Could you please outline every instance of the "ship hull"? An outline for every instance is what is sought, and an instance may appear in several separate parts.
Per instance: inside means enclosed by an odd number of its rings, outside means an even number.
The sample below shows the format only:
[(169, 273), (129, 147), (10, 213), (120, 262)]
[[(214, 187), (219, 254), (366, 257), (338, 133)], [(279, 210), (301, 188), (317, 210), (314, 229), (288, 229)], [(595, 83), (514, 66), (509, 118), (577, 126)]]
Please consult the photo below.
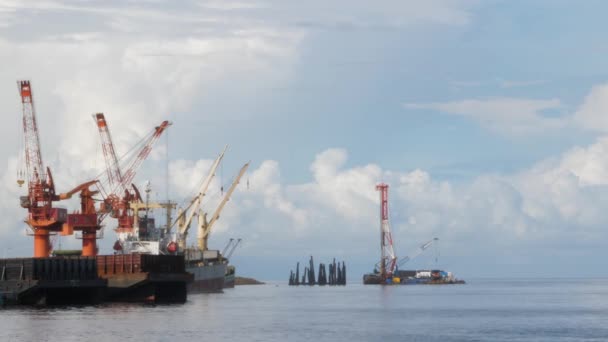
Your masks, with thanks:
[(115, 302), (175, 303), (184, 303), (187, 299), (187, 284), (193, 281), (193, 276), (185, 270), (185, 264), (183, 256), (162, 255), (147, 255), (130, 254), (126, 255), (119, 255), (97, 256), (98, 271), (100, 276), (108, 281), (107, 294), (107, 300)]
[(221, 263), (211, 264), (200, 262), (190, 262), (188, 266), (186, 266), (186, 271), (193, 275), (193, 279), (191, 283), (189, 283), (187, 287), (188, 293), (220, 293), (225, 286), (226, 264)]

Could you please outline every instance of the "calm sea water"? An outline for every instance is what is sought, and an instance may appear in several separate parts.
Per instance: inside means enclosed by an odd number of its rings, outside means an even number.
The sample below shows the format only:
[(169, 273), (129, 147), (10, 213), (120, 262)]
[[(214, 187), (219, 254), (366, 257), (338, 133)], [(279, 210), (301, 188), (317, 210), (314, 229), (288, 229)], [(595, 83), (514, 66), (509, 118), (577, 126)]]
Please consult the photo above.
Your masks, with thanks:
[(0, 341), (271, 341), (586, 341), (608, 341), (608, 279), (560, 279), (522, 280), (471, 280), (467, 285), (439, 286), (399, 286), (385, 287), (354, 284), (343, 287), (290, 287), (284, 284), (270, 284), (258, 286), (244, 286), (227, 290), (222, 294), (191, 295), (185, 305), (146, 306), (142, 305), (105, 305), (97, 307), (75, 307), (44, 309), (13, 308), (0, 310)]

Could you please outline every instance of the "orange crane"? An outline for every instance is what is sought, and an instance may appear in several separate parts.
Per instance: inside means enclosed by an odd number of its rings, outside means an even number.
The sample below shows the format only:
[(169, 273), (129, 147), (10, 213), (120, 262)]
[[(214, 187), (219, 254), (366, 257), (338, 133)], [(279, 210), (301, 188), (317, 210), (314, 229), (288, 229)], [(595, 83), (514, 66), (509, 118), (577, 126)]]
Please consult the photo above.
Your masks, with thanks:
[[(69, 229), (68, 234), (78, 231), (82, 231), (82, 256), (93, 256), (97, 254), (96, 240), (98, 239), (97, 232), (101, 229), (103, 221), (108, 214), (119, 220), (119, 229), (132, 230), (135, 214), (130, 207), (130, 201), (142, 199), (136, 187), (132, 184), (133, 192), (129, 191), (129, 185), (134, 177), (137, 170), (149, 154), (153, 145), (164, 131), (171, 124), (166, 120), (141, 141), (143, 146), (129, 163), (125, 173), (121, 172), (115, 152), (105, 117), (100, 113), (95, 116), (102, 139), (102, 144), (107, 164), (106, 169), (110, 191), (104, 193), (102, 182), (96, 181), (87, 182), (87, 186), (80, 188), (81, 207), (79, 211), (68, 215), (68, 223)], [(102, 197), (102, 203), (98, 211), (95, 207), (96, 199), (93, 197), (99, 193)], [(99, 189), (93, 190), (89, 187), (96, 184)], [(122, 198), (118, 197), (118, 192), (125, 192)]]
[[(142, 147), (133, 159), (127, 165), (126, 172), (122, 172), (121, 166), (117, 157), (107, 122), (103, 113), (97, 113), (94, 116), (100, 134), (103, 152), (106, 163), (106, 172), (108, 184), (110, 190), (104, 201), (112, 217), (118, 219), (118, 227), (114, 230), (119, 234), (132, 234), (134, 230), (135, 219), (137, 212), (132, 208), (131, 203), (137, 201), (141, 202), (142, 198), (139, 191), (135, 185), (131, 183), (138, 169), (149, 154), (153, 146), (165, 130), (171, 124), (167, 121), (164, 121), (158, 126), (147, 136), (142, 139), (141, 143)], [(99, 210), (103, 214), (107, 214), (107, 210)], [(120, 249), (119, 245), (114, 247)], [(122, 197), (118, 196), (122, 193)]]
[[(28, 195), (20, 197), (22, 207), (28, 209), (28, 216), (25, 221), (34, 233), (34, 257), (39, 258), (49, 256), (51, 250), (50, 235), (65, 231), (68, 218), (67, 210), (63, 208), (54, 208), (52, 202), (68, 199), (77, 192), (87, 188), (97, 181), (90, 181), (82, 184), (67, 193), (56, 194), (52, 174), (49, 168), (43, 165), (40, 142), (32, 90), (30, 81), (24, 80), (17, 83), (22, 105), (22, 119), (24, 134), (26, 176), (21, 170), (20, 177), (27, 176), (28, 188)], [(26, 182), (23, 178), (19, 178), (17, 182), (20, 186)]]

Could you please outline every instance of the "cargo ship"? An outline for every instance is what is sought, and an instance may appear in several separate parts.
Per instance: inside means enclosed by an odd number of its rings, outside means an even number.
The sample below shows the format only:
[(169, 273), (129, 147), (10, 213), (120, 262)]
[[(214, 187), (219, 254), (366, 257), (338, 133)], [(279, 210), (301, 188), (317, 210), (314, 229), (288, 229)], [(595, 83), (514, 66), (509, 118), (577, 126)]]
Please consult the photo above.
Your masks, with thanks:
[(222, 258), (218, 250), (209, 250), (201, 251), (196, 248), (187, 248), (184, 252), (186, 263), (186, 271), (192, 273), (194, 277), (193, 281), (188, 286), (188, 291), (192, 293), (214, 293), (221, 292), (226, 286), (227, 263)]
[[(205, 293), (222, 292), (227, 266), (218, 250), (209, 250), (201, 251), (195, 248), (186, 248), (180, 251), (173, 235), (168, 233), (170, 224), (160, 227), (155, 224), (155, 218), (148, 215), (146, 210), (146, 215), (139, 218), (138, 223), (134, 227), (134, 233), (118, 234), (119, 238), (114, 245), (117, 254), (126, 256), (136, 254), (164, 257), (168, 256), (179, 257), (183, 260), (185, 272), (191, 275), (186, 287), (188, 293)], [(167, 212), (167, 222), (172, 222), (171, 212), (177, 205), (173, 202), (151, 203), (147, 200), (146, 203), (136, 202), (131, 204), (137, 212), (145, 208), (164, 208)], [(149, 189), (145, 189), (148, 194)]]
[[(234, 267), (230, 275), (228, 268), (228, 260), (217, 250), (208, 249), (208, 239), (213, 226), (248, 167), (249, 162), (243, 166), (213, 213), (211, 219), (207, 221), (207, 214), (202, 212), (200, 205), (209, 185), (224, 154), (225, 148), (215, 161), (209, 173), (203, 183), (198, 193), (184, 210), (179, 210), (175, 221), (171, 215), (177, 206), (174, 202), (151, 203), (149, 195), (151, 191), (149, 184), (145, 188), (145, 201), (133, 201), (129, 203), (130, 208), (137, 217), (133, 222), (132, 228), (124, 230), (117, 229), (118, 239), (113, 247), (117, 253), (122, 254), (183, 255), (185, 262), (185, 271), (194, 275), (187, 287), (189, 293), (206, 293), (221, 292), (227, 285), (234, 288)], [(197, 234), (198, 245), (187, 247), (186, 243), (190, 227), (196, 215), (198, 221)], [(163, 227), (157, 227), (155, 220), (149, 211), (153, 209), (165, 209), (166, 223)], [(229, 254), (230, 256), (238, 244), (240, 238), (236, 244), (232, 245)], [(178, 227), (173, 233), (173, 226)], [(143, 212), (143, 216), (138, 215)]]

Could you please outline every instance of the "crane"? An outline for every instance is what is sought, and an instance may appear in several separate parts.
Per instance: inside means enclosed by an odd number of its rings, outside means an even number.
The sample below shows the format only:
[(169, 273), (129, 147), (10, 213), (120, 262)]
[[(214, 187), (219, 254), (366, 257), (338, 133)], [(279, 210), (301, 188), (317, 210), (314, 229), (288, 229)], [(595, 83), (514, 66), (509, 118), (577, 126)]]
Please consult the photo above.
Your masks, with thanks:
[[(142, 162), (146, 159), (155, 143), (169, 125), (172, 125), (168, 121), (164, 121), (158, 126), (140, 142), (142, 146), (134, 159), (128, 164), (124, 173), (116, 154), (107, 122), (103, 113), (97, 113), (94, 116), (100, 134), (102, 147), (106, 164), (106, 175), (109, 191), (105, 196), (105, 202), (110, 209), (111, 216), (118, 219), (118, 230), (131, 232), (134, 224), (134, 213), (131, 208), (130, 203), (133, 201), (141, 201), (142, 199), (139, 191), (131, 182)], [(107, 210), (101, 210), (102, 213), (107, 214)], [(122, 193), (122, 198), (118, 196)]]
[[(21, 171), (19, 176), (26, 176), (28, 185), (28, 195), (20, 197), (21, 207), (28, 209), (28, 216), (25, 221), (34, 233), (34, 257), (39, 258), (49, 256), (51, 250), (50, 235), (64, 230), (68, 220), (67, 208), (53, 208), (52, 202), (68, 199), (78, 191), (95, 183), (95, 181), (84, 183), (66, 193), (56, 194), (52, 174), (49, 167), (45, 168), (42, 159), (41, 147), (31, 84), (29, 80), (21, 80), (17, 82), (22, 105), (22, 119), (25, 154), (26, 175)], [(20, 187), (26, 182), (20, 177), (17, 182)]]
[(224, 149), (216, 159), (212, 165), (210, 171), (200, 187), (199, 191), (190, 202), (188, 206), (184, 209), (178, 209), (178, 216), (174, 224), (177, 224), (178, 228), (178, 248), (186, 248), (186, 242), (190, 226), (193, 218), (199, 210), (202, 200), (205, 195), (218, 167), (224, 156), (227, 146), (225, 146)]
[[(165, 130), (170, 124), (168, 121), (164, 121), (158, 126), (140, 142), (142, 146), (133, 159), (128, 164), (125, 172), (123, 174), (112, 140), (108, 124), (103, 113), (98, 113), (93, 116), (96, 122), (100, 135), (103, 153), (106, 164), (106, 175), (109, 191), (105, 196), (104, 203), (106, 205), (99, 210), (100, 216), (98, 220), (100, 224), (108, 213), (113, 217), (118, 219), (118, 226), (115, 230), (119, 235), (119, 239), (118, 243), (134, 233), (135, 217), (138, 211), (132, 209), (131, 203), (137, 201), (142, 202), (140, 191), (131, 183), (138, 169), (149, 154), (153, 146)], [(121, 247), (115, 244), (115, 247)], [(122, 193), (122, 197), (118, 196)]]
[(411, 256), (407, 256), (403, 258), (398, 261), (398, 267), (399, 267), (406, 263), (415, 258), (421, 254), (429, 247), (435, 242), (438, 241), (438, 238), (433, 238), (433, 239), (426, 242), (420, 246), (418, 248)]
[(219, 218), (222, 210), (239, 183), (240, 180), (246, 171), (250, 164), (249, 161), (241, 168), (237, 176), (228, 190), (220, 203), (213, 214), (210, 221), (207, 220), (207, 214), (202, 212), (202, 210), (199, 210), (198, 221), (198, 233), (197, 231), (198, 246), (201, 251), (207, 250), (207, 242), (210, 231), (214, 224)]

